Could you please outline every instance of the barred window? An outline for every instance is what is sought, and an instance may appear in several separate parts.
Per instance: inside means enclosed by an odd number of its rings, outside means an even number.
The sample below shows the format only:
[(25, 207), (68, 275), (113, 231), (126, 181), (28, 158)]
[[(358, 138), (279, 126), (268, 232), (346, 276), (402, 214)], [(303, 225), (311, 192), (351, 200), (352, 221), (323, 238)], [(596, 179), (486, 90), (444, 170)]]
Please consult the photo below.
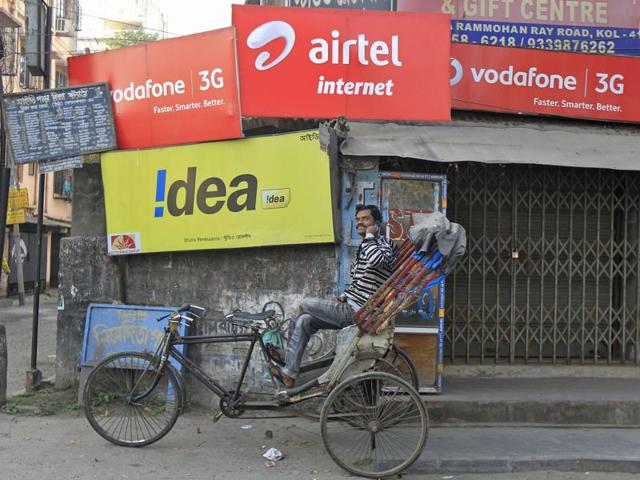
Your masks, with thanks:
[(71, 200), (73, 188), (73, 170), (71, 169), (69, 170), (58, 171), (54, 172), (54, 197), (61, 198), (67, 200)]

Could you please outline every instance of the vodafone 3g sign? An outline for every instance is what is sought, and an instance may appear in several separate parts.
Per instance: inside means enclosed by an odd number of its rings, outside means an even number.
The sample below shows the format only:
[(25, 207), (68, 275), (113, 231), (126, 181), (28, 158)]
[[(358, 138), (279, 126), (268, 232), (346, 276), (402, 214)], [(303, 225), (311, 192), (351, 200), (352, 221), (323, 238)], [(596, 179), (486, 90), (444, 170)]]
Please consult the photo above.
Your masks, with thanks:
[(119, 148), (124, 149), (162, 146), (242, 137), (235, 53), (235, 30), (231, 27), (222, 29), (98, 53), (69, 58), (69, 76), (71, 85), (101, 82), (108, 82), (110, 86)]
[(412, 14), (330, 9), (303, 9), (233, 5), (233, 23), (237, 30), (242, 112), (244, 116), (326, 118), (344, 115), (352, 119), (416, 120), (445, 121), (450, 119), (449, 70), (450, 48), (450, 16), (441, 14), (417, 13)]
[(477, 45), (453, 44), (450, 70), (453, 107), (460, 109), (530, 113), (579, 118), (632, 122), (640, 122), (640, 64), (637, 58), (540, 51)]

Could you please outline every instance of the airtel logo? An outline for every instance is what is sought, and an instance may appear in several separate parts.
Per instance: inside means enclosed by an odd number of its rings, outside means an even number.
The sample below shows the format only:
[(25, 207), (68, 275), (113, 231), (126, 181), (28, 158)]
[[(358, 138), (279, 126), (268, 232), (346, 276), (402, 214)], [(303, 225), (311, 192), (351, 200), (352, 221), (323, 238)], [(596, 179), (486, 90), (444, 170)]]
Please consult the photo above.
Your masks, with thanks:
[(256, 69), (262, 71), (267, 70), (277, 65), (287, 57), (295, 45), (296, 35), (294, 30), (288, 23), (278, 20), (268, 22), (258, 27), (251, 32), (247, 38), (247, 46), (252, 49), (259, 49), (277, 39), (284, 39), (285, 45), (280, 55), (269, 63), (265, 63), (272, 57), (267, 51), (263, 51), (256, 57), (255, 64)]
[[(388, 41), (382, 40), (370, 40), (365, 33), (356, 34), (355, 38), (342, 39), (340, 30), (332, 29), (330, 33), (331, 40), (321, 37), (311, 39), (307, 58), (314, 64), (339, 64), (348, 65), (356, 61), (360, 64), (366, 66), (370, 65), (380, 67), (390, 66), (402, 67), (403, 63), (400, 57), (400, 42), (399, 35), (391, 35)], [(256, 28), (248, 35), (246, 43), (250, 49), (259, 49), (278, 39), (284, 39), (285, 43), (284, 48), (276, 58), (270, 61), (272, 55), (267, 51), (261, 51), (255, 59), (255, 66), (257, 70), (262, 71), (270, 69), (282, 62), (291, 53), (296, 41), (296, 34), (294, 28), (289, 24), (283, 21), (275, 20), (263, 24)]]

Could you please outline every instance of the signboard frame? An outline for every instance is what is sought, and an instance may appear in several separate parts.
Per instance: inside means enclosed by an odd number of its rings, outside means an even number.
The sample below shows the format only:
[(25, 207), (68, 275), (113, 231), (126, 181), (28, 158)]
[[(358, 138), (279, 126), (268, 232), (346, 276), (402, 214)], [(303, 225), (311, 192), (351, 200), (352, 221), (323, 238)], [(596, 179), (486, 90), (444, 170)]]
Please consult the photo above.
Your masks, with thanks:
[[(149, 323), (145, 328), (157, 333), (159, 339), (164, 333), (165, 324), (156, 322), (157, 318), (175, 311), (176, 307), (107, 304), (91, 303), (87, 308), (82, 346), (80, 360), (80, 367), (94, 367), (109, 354), (124, 351), (147, 351), (153, 354), (153, 350), (144, 349), (142, 350), (132, 347), (133, 343), (127, 343), (130, 336), (134, 336), (141, 332), (123, 332), (126, 328), (131, 326), (136, 327), (132, 322), (121, 321), (120, 325), (104, 324), (108, 327), (117, 328), (122, 327), (122, 332), (110, 332), (106, 330), (102, 331), (109, 338), (109, 342), (118, 340), (121, 336), (121, 343), (113, 343), (117, 346), (105, 354), (99, 355), (104, 350), (92, 346), (92, 327), (94, 327), (94, 316), (97, 311), (113, 310), (116, 314), (121, 311), (132, 312), (131, 316), (140, 313), (146, 316), (144, 320), (138, 319), (142, 323)], [(179, 327), (180, 335), (186, 335), (186, 326), (182, 323)], [(185, 353), (185, 345), (177, 345), (176, 347), (181, 353)], [(92, 347), (100, 358), (91, 357)], [(175, 367), (181, 369), (180, 365), (171, 360)], [(153, 319), (151, 315), (158, 313)]]
[[(395, 320), (396, 342), (412, 356), (416, 354), (416, 348), (435, 348), (435, 355), (433, 369), (426, 378), (421, 378), (420, 393), (426, 393), (431, 392), (440, 393), (442, 389), (442, 377), (444, 358), (445, 320), (445, 298), (446, 280), (443, 276), (440, 281), (428, 287), (423, 288), (416, 303), (410, 308), (399, 313)], [(394, 233), (401, 235), (395, 239), (405, 238), (409, 232), (405, 232), (398, 218), (393, 218), (394, 209), (390, 197), (389, 184), (384, 182), (400, 182), (404, 181), (432, 183), (433, 204), (423, 207), (433, 207), (433, 211), (438, 211), (447, 216), (447, 175), (440, 175), (404, 172), (379, 171), (378, 176), (378, 202), (384, 221), (387, 225), (387, 238)], [(424, 366), (417, 364), (419, 376), (425, 376)], [(410, 215), (421, 212), (407, 209), (403, 212), (396, 212)], [(426, 335), (435, 336), (435, 341), (428, 341)], [(433, 383), (429, 385), (423, 383), (433, 378)], [(426, 336), (422, 339), (411, 336)], [(425, 214), (429, 208), (424, 209)]]
[[(237, 30), (238, 46), (238, 66), (241, 78), (240, 93), (242, 112), (245, 117), (330, 118), (341, 116), (363, 120), (450, 121), (449, 69), (450, 49), (450, 15), (436, 13), (415, 14), (345, 9), (262, 7), (250, 5), (232, 5), (232, 20)], [(269, 84), (269, 95), (264, 95), (264, 84)]]
[[(333, 161), (320, 147), (318, 130), (312, 130), (243, 139), (131, 151), (121, 151), (104, 154), (101, 159), (102, 176), (104, 185), (107, 228), (107, 248), (109, 255), (118, 255), (178, 251), (222, 249), (336, 242), (335, 222), (333, 206), (335, 185), (331, 174)], [(300, 222), (309, 208), (315, 212), (316, 219), (311, 227)]]
[(14, 188), (13, 187), (9, 189), (8, 205), (10, 209), (26, 208), (29, 207), (28, 194), (28, 188), (24, 187)]
[[(116, 149), (117, 143), (114, 121), (114, 115), (109, 92), (109, 85), (105, 82), (101, 82), (79, 86), (73, 86), (30, 92), (23, 92), (4, 95), (2, 99), (2, 117), (5, 122), (9, 142), (13, 158), (16, 164), (22, 164), (62, 159), (86, 154), (103, 152)], [(93, 89), (102, 90), (105, 102), (106, 113), (105, 117), (109, 146), (84, 149), (80, 146), (70, 151), (58, 154), (30, 154), (16, 155), (16, 149), (11, 137), (27, 135), (24, 127), (20, 127), (8, 121), (9, 111), (13, 109), (11, 102), (24, 98), (33, 97), (37, 105), (37, 99), (57, 94), (65, 94), (70, 91), (79, 91), (84, 89)], [(21, 113), (20, 108), (16, 108), (16, 116)], [(73, 124), (75, 117), (68, 120)], [(61, 121), (59, 128), (63, 126)]]
[(562, 117), (601, 121), (640, 123), (640, 105), (636, 100), (640, 94), (640, 59), (633, 57), (609, 56), (514, 48), (507, 48), (468, 44), (452, 44), (452, 70), (455, 74), (451, 80), (452, 107), (461, 110), (475, 110)]
[(635, 0), (582, 0), (578, 6), (576, 1), (571, 6), (556, 0), (512, 0), (499, 2), (486, 0), (470, 2), (466, 0), (396, 0), (397, 12), (439, 12), (452, 14), (452, 43), (479, 44), (541, 50), (623, 56), (640, 56), (640, 9)]
[(160, 147), (230, 139), (243, 137), (239, 77), (237, 65), (237, 47), (235, 26), (223, 28), (69, 58), (69, 81), (73, 86), (100, 81), (108, 82), (115, 118), (118, 149), (156, 148)]
[[(159, 339), (164, 333), (165, 323), (156, 321), (158, 317), (175, 311), (175, 307), (91, 303), (87, 308), (79, 363), (80, 371), (80, 384), (78, 392), (78, 402), (83, 403), (84, 386), (89, 375), (99, 362), (111, 354), (127, 351), (133, 351), (146, 352), (152, 355), (154, 351), (147, 348), (142, 349), (130, 346), (136, 344), (135, 340), (148, 335)], [(99, 332), (110, 345), (115, 345), (115, 348), (105, 350), (98, 347), (92, 346), (92, 331), (96, 333), (92, 328), (94, 324), (94, 318), (99, 312), (107, 315), (111, 313), (115, 318), (112, 322), (111, 318), (98, 326), (105, 327)], [(121, 311), (132, 317), (132, 321), (126, 322), (122, 320), (119, 325), (115, 325)], [(168, 360), (175, 369), (182, 373), (183, 367), (174, 358)], [(187, 335), (187, 326), (181, 323), (178, 327), (180, 335)], [(135, 324), (135, 314), (146, 315), (145, 319)], [(186, 345), (175, 345), (177, 350), (186, 355)], [(90, 359), (90, 352), (95, 352), (95, 356)], [(95, 337), (93, 343), (97, 343)], [(146, 322), (147, 326), (141, 325)]]

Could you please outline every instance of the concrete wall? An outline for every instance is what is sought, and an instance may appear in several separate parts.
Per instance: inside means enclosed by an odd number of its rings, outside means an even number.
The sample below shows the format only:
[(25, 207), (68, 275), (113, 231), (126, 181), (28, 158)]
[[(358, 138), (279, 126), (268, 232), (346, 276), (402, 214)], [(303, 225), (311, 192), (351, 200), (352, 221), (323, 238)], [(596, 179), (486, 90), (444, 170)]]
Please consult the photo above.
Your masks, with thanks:
[[(79, 376), (77, 366), (81, 348), (86, 308), (92, 302), (144, 305), (178, 305), (185, 302), (194, 302), (207, 308), (207, 318), (196, 327), (196, 334), (226, 333), (228, 327), (222, 322), (223, 314), (236, 309), (259, 311), (266, 301), (275, 300), (283, 304), (287, 316), (292, 316), (301, 299), (308, 296), (330, 297), (335, 294), (338, 256), (335, 245), (293, 246), (151, 254), (117, 257), (107, 257), (106, 251), (104, 204), (99, 165), (89, 164), (76, 171), (73, 218), (71, 237), (62, 240), (60, 292), (65, 301), (65, 309), (58, 314), (58, 325), (56, 382), (60, 387), (77, 383)], [(231, 381), (243, 358), (246, 344), (196, 345), (188, 352), (191, 358), (231, 388)], [(253, 361), (248, 382), (253, 390), (268, 392), (274, 391), (261, 362)], [(187, 379), (189, 393), (197, 403), (218, 402), (208, 391)]]

